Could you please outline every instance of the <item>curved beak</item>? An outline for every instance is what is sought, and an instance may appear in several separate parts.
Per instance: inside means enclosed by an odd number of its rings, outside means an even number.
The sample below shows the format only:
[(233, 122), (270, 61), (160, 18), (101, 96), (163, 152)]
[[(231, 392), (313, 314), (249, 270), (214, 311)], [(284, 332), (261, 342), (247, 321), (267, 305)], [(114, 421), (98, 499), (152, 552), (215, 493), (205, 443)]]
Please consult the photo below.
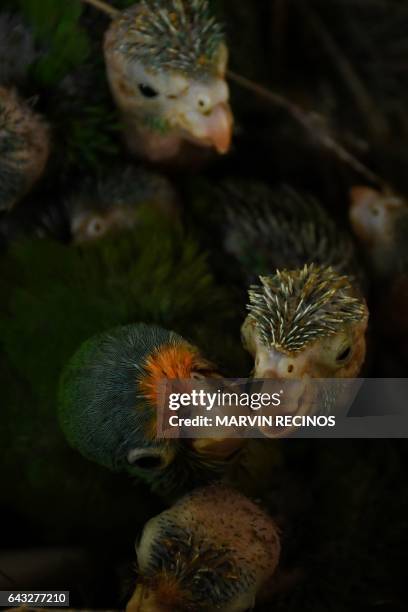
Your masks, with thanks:
[(230, 148), (232, 138), (233, 118), (229, 105), (225, 103), (220, 103), (212, 110), (211, 114), (206, 117), (206, 137), (219, 154), (224, 154), (228, 152)]
[(240, 449), (244, 446), (245, 442), (244, 438), (225, 438), (221, 436), (220, 437), (208, 438), (200, 438), (192, 440), (192, 446), (195, 452), (204, 458), (208, 458), (209, 460), (222, 461), (227, 461), (233, 458)]
[(225, 102), (219, 103), (207, 114), (195, 113), (189, 116), (185, 128), (195, 143), (205, 147), (214, 147), (219, 154), (226, 154), (229, 150), (231, 145), (233, 126), (233, 116), (229, 104)]

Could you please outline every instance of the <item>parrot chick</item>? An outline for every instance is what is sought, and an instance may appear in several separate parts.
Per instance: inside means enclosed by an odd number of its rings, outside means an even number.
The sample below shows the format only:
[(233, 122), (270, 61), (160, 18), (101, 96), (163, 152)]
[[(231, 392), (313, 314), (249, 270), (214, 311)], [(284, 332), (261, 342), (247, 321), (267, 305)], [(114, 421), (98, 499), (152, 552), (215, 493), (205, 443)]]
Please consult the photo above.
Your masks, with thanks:
[(374, 283), (374, 298), (376, 302), (376, 325), (382, 337), (387, 338), (390, 343), (388, 354), (383, 346), (382, 357), (386, 363), (391, 360), (393, 371), (404, 375), (408, 361), (407, 341), (408, 335), (408, 325), (406, 313), (408, 306), (408, 252), (406, 240), (408, 229), (408, 205), (406, 199), (389, 191), (384, 193), (368, 187), (354, 187), (351, 192), (350, 221), (354, 232), (363, 249)]
[(101, 179), (96, 183), (87, 181), (79, 193), (74, 196), (66, 203), (72, 238), (75, 243), (82, 243), (98, 239), (114, 231), (129, 229), (138, 224), (141, 206), (146, 205), (167, 216), (177, 215), (178, 197), (170, 182), (163, 176), (142, 168), (134, 168), (129, 166)]
[(390, 192), (383, 193), (368, 187), (354, 187), (351, 191), (351, 197), (350, 220), (353, 231), (365, 252), (368, 264), (374, 277), (377, 281), (388, 281), (402, 273), (406, 273), (408, 269), (408, 250), (406, 246), (406, 238), (408, 230), (408, 205), (405, 199)]
[(221, 485), (211, 485), (195, 491), (183, 498), (170, 508), (152, 519), (145, 526), (136, 550), (140, 581), (127, 607), (127, 612), (243, 612), (254, 607), (255, 601), (262, 590), (266, 591), (278, 565), (280, 554), (280, 539), (278, 530), (273, 520), (254, 503), (236, 491)]
[(242, 327), (243, 344), (255, 359), (254, 377), (259, 378), (328, 378), (357, 376), (364, 362), (366, 349), (365, 335), (368, 319), (368, 310), (356, 278), (358, 270), (352, 241), (337, 228), (336, 224), (316, 200), (299, 194), (288, 188), (275, 192), (263, 185), (249, 184), (238, 189), (230, 187), (228, 193), (246, 206), (229, 207), (229, 230), (226, 248), (238, 260), (249, 283), (257, 276), (261, 282), (252, 285), (249, 291), (249, 313)]
[(261, 285), (252, 286), (249, 292), (249, 314), (242, 328), (243, 345), (255, 358), (254, 378), (357, 378), (365, 359), (366, 349), (365, 335), (368, 319), (368, 311), (364, 299), (360, 297), (348, 278), (340, 275), (331, 267), (323, 268), (313, 264), (294, 270), (279, 270), (273, 275), (260, 277)]
[(12, 209), (22, 197), (26, 195), (42, 175), (48, 159), (50, 146), (49, 129), (46, 123), (38, 114), (34, 113), (30, 106), (19, 98), (15, 90), (0, 86), (0, 211)]
[(197, 349), (175, 333), (153, 326), (135, 324), (114, 329), (90, 339), (83, 344), (67, 366), (62, 376), (59, 397), (59, 415), (62, 428), (69, 443), (85, 457), (114, 471), (124, 470), (149, 482), (153, 489), (165, 494), (186, 485), (191, 486), (191, 482), (202, 483), (220, 472), (229, 453), (233, 454), (229, 440), (225, 447), (220, 440), (212, 440), (205, 446), (202, 439), (197, 441), (199, 450), (195, 449), (194, 441), (157, 438), (157, 425), (161, 403), (159, 384), (165, 379), (185, 379), (216, 376), (215, 367), (203, 357)]
[(175, 160), (186, 143), (208, 148), (213, 147), (221, 154), (228, 152), (230, 146), (233, 120), (229, 104), (229, 91), (225, 78), (228, 54), (221, 27), (210, 14), (207, 0), (143, 0), (132, 7), (122, 12), (112, 23), (105, 36), (105, 55), (108, 77), (113, 95), (123, 119), (124, 136), (130, 151), (153, 162)]

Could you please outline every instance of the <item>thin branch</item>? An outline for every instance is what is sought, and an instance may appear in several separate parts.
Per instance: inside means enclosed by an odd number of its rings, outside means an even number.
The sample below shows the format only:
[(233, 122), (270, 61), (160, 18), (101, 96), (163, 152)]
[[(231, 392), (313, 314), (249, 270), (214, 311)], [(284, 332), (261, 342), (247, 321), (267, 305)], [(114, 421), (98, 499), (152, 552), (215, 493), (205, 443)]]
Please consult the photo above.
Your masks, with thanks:
[(314, 12), (309, 3), (306, 7), (300, 3), (302, 11), (316, 34), (334, 63), (355, 100), (356, 104), (365, 120), (369, 128), (373, 128), (375, 133), (380, 136), (384, 135), (388, 130), (388, 126), (386, 120), (378, 110), (367, 89), (351, 63), (343, 52), (320, 17)]
[(324, 121), (314, 113), (308, 112), (281, 95), (277, 94), (262, 86), (236, 73), (229, 70), (227, 74), (229, 78), (240, 86), (251, 91), (257, 95), (269, 101), (276, 106), (282, 108), (292, 116), (320, 145), (329, 150), (339, 159), (368, 180), (379, 185), (384, 185), (384, 181), (356, 158), (338, 142), (334, 138), (328, 131)]
[(109, 16), (113, 19), (119, 15), (120, 11), (102, 0), (82, 0), (83, 3), (88, 4), (94, 7), (103, 12)]

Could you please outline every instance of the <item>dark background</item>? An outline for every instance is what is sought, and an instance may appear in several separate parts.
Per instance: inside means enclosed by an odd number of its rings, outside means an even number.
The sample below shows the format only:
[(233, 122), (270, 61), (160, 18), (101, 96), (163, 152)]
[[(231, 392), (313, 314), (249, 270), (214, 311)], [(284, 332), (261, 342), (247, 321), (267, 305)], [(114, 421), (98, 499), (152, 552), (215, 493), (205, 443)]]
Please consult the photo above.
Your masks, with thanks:
[[(72, 350), (64, 336), (64, 323), (73, 313), (87, 325), (92, 316), (92, 304), (81, 307), (81, 290), (68, 285), (73, 305), (68, 304), (64, 290), (48, 290), (65, 284), (58, 258), (64, 259), (70, 236), (61, 204), (84, 176), (101, 175), (114, 163), (130, 161), (119, 139), (118, 120), (105, 81), (101, 42), (108, 19), (89, 7), (81, 9), (79, 2), (61, 3), (51, 0), (0, 0), (0, 10), (15, 13), (34, 31), (38, 53), (18, 89), (28, 98), (34, 96), (36, 107), (52, 124), (54, 151), (45, 179), (9, 217), (0, 219), (2, 243), (1, 331), (17, 348), (12, 360), (2, 347), (0, 383), (0, 585), (2, 589), (59, 588), (72, 591), (71, 604), (80, 607), (122, 607), (134, 583), (134, 539), (148, 517), (160, 511), (165, 504), (145, 486), (87, 463), (67, 447), (55, 418), (55, 387), (61, 365)], [(239, 328), (244, 313), (245, 295), (227, 258), (218, 256), (220, 240), (215, 213), (204, 186), (224, 176), (246, 176), (310, 191), (328, 207), (341, 225), (347, 228), (348, 189), (354, 184), (367, 184), (367, 179), (320, 143), (327, 133), (402, 195), (408, 191), (408, 114), (408, 4), (402, 0), (214, 0), (214, 9), (225, 22), (233, 70), (281, 94), (301, 107), (310, 129), (305, 129), (289, 111), (231, 84), (236, 129), (232, 154), (211, 164), (200, 176), (176, 174), (171, 177), (188, 203), (182, 213), (183, 229), (206, 257), (215, 284), (207, 304), (192, 292), (187, 306), (168, 314), (155, 311), (147, 297), (152, 272), (139, 268), (142, 289), (139, 318), (168, 325), (197, 341), (228, 375), (246, 376), (252, 366), (240, 345)], [(255, 462), (251, 476), (241, 476), (245, 493), (260, 498), (282, 527), (283, 569), (292, 578), (267, 609), (285, 612), (406, 611), (408, 490), (406, 440), (284, 440), (265, 450), (271, 468), (259, 484)], [(406, 347), (386, 340), (380, 313), (376, 313), (377, 294), (370, 292), (371, 324), (366, 376), (406, 376)], [(33, 272), (29, 291), (22, 295), (19, 278), (9, 258), (9, 248), (22, 233), (35, 234), (40, 227), (62, 242), (61, 250), (46, 250), (33, 261), (32, 248), (22, 247), (21, 263)], [(173, 277), (179, 273), (177, 253), (185, 244), (185, 233), (175, 233), (171, 249)], [(168, 239), (165, 228), (156, 240)], [(132, 4), (117, 0), (118, 8)]]

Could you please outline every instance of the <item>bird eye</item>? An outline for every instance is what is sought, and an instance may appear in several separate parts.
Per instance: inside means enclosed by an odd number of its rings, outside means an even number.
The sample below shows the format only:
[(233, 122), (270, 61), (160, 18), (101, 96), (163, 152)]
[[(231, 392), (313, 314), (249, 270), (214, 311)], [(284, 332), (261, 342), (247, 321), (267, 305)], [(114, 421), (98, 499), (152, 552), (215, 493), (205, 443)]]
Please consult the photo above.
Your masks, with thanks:
[(344, 362), (350, 357), (351, 353), (351, 346), (348, 346), (341, 350), (341, 352), (337, 355), (336, 360), (338, 363), (342, 363)]
[(374, 217), (375, 216), (379, 216), (380, 212), (380, 211), (379, 207), (375, 206), (373, 207), (372, 207), (371, 211)]
[(153, 98), (158, 96), (159, 95), (157, 91), (149, 85), (145, 84), (141, 83), (143, 84), (139, 84), (139, 90), (144, 97), (149, 98)]
[(154, 452), (144, 451), (136, 449), (129, 452), (128, 457), (128, 462), (131, 466), (139, 469), (148, 471), (157, 469), (165, 467), (165, 462), (163, 458), (160, 453)]
[(93, 219), (89, 222), (89, 223), (87, 227), (87, 232), (90, 237), (98, 237), (102, 235), (104, 233), (105, 229), (105, 225), (103, 221), (103, 220), (98, 217)]

